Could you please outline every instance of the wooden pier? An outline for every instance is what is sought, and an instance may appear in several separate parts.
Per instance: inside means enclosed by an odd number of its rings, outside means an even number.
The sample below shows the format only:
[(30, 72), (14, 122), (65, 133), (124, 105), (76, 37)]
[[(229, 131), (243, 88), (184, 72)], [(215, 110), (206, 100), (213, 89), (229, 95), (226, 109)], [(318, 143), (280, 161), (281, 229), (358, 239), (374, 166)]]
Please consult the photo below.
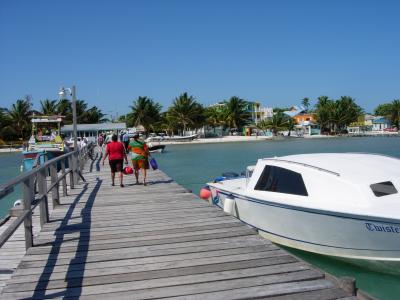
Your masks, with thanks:
[[(10, 279), (5, 282), (0, 299), (11, 299), (77, 298), (86, 299), (240, 299), (356, 299), (351, 290), (308, 264), (299, 260), (277, 246), (259, 236), (255, 230), (199, 198), (182, 187), (161, 171), (149, 171), (149, 182), (147, 186), (133, 184), (133, 176), (125, 176), (125, 187), (111, 186), (109, 166), (101, 167), (99, 161), (101, 155), (97, 153), (97, 161), (88, 161), (82, 173), (87, 182), (81, 182), (70, 189), (49, 214), (49, 220), (40, 229), (34, 228), (33, 246), (29, 247)], [(0, 251), (10, 251), (8, 241)], [(18, 229), (16, 234), (23, 237), (23, 232)]]

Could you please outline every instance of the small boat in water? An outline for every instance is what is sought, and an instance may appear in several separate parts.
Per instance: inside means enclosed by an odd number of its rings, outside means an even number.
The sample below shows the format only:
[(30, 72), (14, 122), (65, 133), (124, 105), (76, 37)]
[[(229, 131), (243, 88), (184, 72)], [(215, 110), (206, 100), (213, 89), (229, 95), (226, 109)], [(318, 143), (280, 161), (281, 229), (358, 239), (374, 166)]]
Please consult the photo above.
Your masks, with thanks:
[(166, 145), (160, 145), (162, 144), (155, 145), (151, 142), (149, 142), (148, 144), (147, 142), (148, 149), (149, 147), (149, 152), (152, 153), (162, 153), (165, 149)]
[[(22, 166), (24, 171), (29, 171), (37, 164), (43, 164), (46, 159), (51, 159), (59, 156), (65, 153), (63, 141), (59, 135), (62, 118), (61, 116), (32, 116), (32, 134), (28, 142), (27, 149), (23, 151), (23, 164)], [(53, 128), (56, 123), (57, 128)]]
[(168, 135), (160, 136), (151, 136), (146, 139), (146, 142), (187, 142), (192, 141), (198, 138), (200, 136), (197, 134), (192, 134), (194, 135), (182, 136), (166, 136)]
[(400, 169), (400, 159), (376, 154), (346, 153), (326, 153), (324, 154), (308, 154), (259, 159), (256, 165), (248, 167), (245, 176), (230, 178), (222, 177), (208, 185), (211, 191), (210, 200), (226, 212), (259, 229), (260, 233), (272, 241), (286, 246), (316, 253), (360, 261), (375, 261), (398, 265), (400, 261)]

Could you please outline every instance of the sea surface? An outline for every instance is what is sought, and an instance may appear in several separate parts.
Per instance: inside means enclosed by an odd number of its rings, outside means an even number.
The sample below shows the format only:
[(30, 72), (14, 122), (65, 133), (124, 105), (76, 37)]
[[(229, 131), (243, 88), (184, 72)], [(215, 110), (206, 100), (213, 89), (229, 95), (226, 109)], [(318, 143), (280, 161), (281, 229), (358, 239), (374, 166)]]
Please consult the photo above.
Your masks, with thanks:
[[(224, 172), (232, 171), (240, 174), (249, 165), (254, 165), (258, 158), (278, 156), (293, 154), (325, 152), (359, 152), (378, 153), (400, 157), (400, 137), (347, 137), (345, 138), (303, 139), (293, 139), (277, 141), (263, 141), (243, 143), (239, 142), (231, 143), (207, 144), (167, 145), (165, 153), (155, 155), (160, 168), (180, 184), (198, 194), (200, 189), (208, 182), (219, 176)], [(376, 272), (362, 266), (358, 266), (324, 256), (285, 248), (290, 252), (329, 273), (336, 276), (350, 276), (356, 278), (357, 286), (371, 295), (379, 299), (391, 299), (396, 300), (400, 299), (400, 275), (394, 275)]]
[[(324, 152), (359, 152), (378, 153), (400, 157), (400, 138), (394, 137), (353, 137), (351, 138), (295, 139), (276, 141), (264, 141), (206, 144), (167, 145), (165, 153), (154, 155), (161, 169), (180, 184), (198, 194), (202, 186), (225, 172), (231, 171), (239, 173), (245, 170), (246, 166), (255, 164), (258, 158), (278, 156), (293, 154)], [(375, 272), (362, 266), (358, 266), (320, 255), (313, 254), (297, 250), (287, 249), (292, 253), (331, 274), (337, 276), (351, 276), (356, 278), (358, 287), (375, 297), (379, 299), (391, 299), (396, 300), (400, 299), (400, 275), (394, 275)], [(0, 184), (19, 174), (22, 157), (20, 153), (0, 154)], [(15, 192), (0, 201), (0, 217), (5, 215), (16, 199), (22, 197), (18, 187)]]
[[(0, 153), (0, 185), (15, 177), (21, 174), (20, 169), (22, 163), (23, 155), (19, 152), (13, 152), (9, 153)], [(0, 200), (0, 219), (4, 217), (8, 212), (9, 208), (11, 208), (16, 200), (21, 198), (21, 190), (18, 185), (14, 190), (14, 192), (1, 199)]]

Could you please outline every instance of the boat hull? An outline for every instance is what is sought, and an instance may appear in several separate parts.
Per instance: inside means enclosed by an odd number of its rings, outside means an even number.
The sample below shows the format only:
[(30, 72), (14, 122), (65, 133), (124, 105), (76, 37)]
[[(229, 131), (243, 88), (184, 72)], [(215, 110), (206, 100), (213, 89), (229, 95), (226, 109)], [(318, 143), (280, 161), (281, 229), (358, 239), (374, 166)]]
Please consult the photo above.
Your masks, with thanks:
[(223, 209), (225, 202), (234, 202), (234, 208), (231, 213), (241, 220), (259, 229), (262, 235), (274, 242), (290, 247), (306, 251), (327, 255), (353, 259), (358, 259), (374, 261), (383, 261), (400, 262), (400, 221), (371, 218), (363, 216), (343, 214), (288, 206), (277, 203), (260, 200), (237, 195), (211, 187), (213, 202)]
[(164, 150), (166, 146), (164, 145), (157, 145), (149, 147), (149, 152), (153, 153), (157, 152), (162, 153)]
[[(55, 158), (63, 154), (65, 154), (65, 152), (60, 150), (35, 150), (33, 151), (23, 151), (23, 169), (24, 171), (28, 171), (32, 169), (36, 160), (37, 160), (38, 155), (40, 155), (39, 159), (39, 163), (42, 164), (46, 161), (46, 156), (48, 160)], [(57, 163), (57, 170), (59, 171), (61, 168), (61, 163)], [(68, 168), (68, 163), (66, 160), (66, 166), (64, 167)]]

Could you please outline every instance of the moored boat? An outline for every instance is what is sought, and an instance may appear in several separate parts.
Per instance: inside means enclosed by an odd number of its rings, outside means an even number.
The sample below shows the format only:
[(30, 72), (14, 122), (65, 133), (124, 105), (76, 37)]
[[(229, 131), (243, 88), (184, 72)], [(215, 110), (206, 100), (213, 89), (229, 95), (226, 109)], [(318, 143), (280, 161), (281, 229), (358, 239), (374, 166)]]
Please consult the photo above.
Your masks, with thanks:
[(149, 147), (149, 152), (152, 153), (158, 152), (161, 153), (165, 150), (166, 145), (153, 145), (149, 143), (148, 145)]
[[(28, 143), (27, 149), (23, 151), (23, 171), (30, 171), (35, 164), (40, 164), (44, 163), (46, 159), (51, 159), (59, 156), (65, 153), (63, 141), (59, 134), (60, 130), (60, 125), (62, 120), (62, 116), (33, 116), (32, 120), (32, 133)], [(52, 127), (57, 124), (57, 128)], [(44, 125), (44, 129), (40, 127)]]
[(246, 176), (222, 180), (208, 184), (211, 190), (211, 200), (216, 205), (245, 222), (259, 229), (260, 233), (274, 242), (290, 247), (321, 254), (363, 261), (376, 261), (399, 264), (400, 260), (400, 195), (398, 191), (400, 187), (400, 160), (396, 158), (372, 154), (348, 153), (327, 153), (323, 154), (308, 154), (259, 159), (256, 165), (248, 167)]
[(146, 142), (187, 142), (192, 141), (198, 138), (200, 136), (197, 134), (192, 134), (194, 135), (182, 136), (166, 136), (168, 135), (162, 136), (151, 136), (146, 139)]

